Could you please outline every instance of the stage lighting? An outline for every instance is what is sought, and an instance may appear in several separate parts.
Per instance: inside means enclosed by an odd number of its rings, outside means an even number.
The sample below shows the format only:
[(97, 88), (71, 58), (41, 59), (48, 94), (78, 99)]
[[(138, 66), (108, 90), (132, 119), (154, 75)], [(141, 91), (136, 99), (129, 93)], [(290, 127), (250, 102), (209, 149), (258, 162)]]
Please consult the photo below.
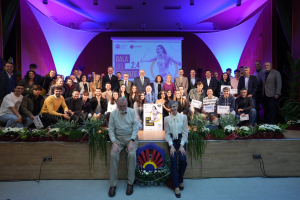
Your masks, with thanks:
[(106, 29), (109, 30), (109, 28), (110, 24), (108, 23), (106, 23)]
[(145, 23), (140, 24), (142, 25), (142, 28), (144, 31), (145, 27)]
[(143, 0), (142, 3), (142, 5), (146, 5), (146, 0)]
[(48, 0), (43, 0), (44, 5), (45, 4), (48, 4)]
[(237, 0), (236, 5), (237, 6), (241, 6), (241, 0)]
[(94, 5), (98, 5), (98, 0), (94, 0)]
[(70, 28), (73, 29), (74, 29), (74, 23), (71, 22), (70, 24)]
[(190, 0), (190, 4), (191, 6), (194, 5), (194, 0)]

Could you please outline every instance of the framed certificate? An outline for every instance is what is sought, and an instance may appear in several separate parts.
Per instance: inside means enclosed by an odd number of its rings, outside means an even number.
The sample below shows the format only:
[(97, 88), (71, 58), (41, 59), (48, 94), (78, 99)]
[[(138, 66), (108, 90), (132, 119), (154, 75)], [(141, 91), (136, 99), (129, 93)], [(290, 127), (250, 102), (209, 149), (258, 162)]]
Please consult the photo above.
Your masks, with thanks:
[(34, 120), (33, 121), (37, 129), (43, 128), (44, 127), (38, 115), (36, 116), (34, 116)]
[(214, 112), (214, 105), (206, 105), (208, 106), (203, 106), (203, 110), (208, 113), (210, 113)]
[(229, 114), (230, 112), (230, 106), (218, 106), (217, 109), (217, 113), (220, 114)]
[(238, 93), (237, 89), (231, 89), (230, 92), (230, 94), (237, 94)]
[(199, 101), (193, 99), (191, 103), (191, 107), (198, 108), (200, 109), (201, 107), (202, 103), (203, 102)]
[(241, 114), (240, 117), (240, 121), (244, 121), (249, 120), (249, 114), (245, 114), (244, 118)]

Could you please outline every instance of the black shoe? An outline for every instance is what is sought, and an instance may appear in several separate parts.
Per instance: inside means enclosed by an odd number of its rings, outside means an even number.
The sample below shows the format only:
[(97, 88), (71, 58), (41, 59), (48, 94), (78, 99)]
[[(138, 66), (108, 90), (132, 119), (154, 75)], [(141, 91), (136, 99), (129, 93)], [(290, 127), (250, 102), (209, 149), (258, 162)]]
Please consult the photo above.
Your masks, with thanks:
[(179, 189), (182, 191), (184, 190), (184, 186), (181, 187), (180, 185)]
[(109, 190), (108, 196), (109, 195), (110, 197), (114, 197), (116, 193), (116, 186), (111, 186)]
[(178, 198), (181, 198), (181, 193), (179, 193), (177, 194), (174, 189), (175, 196)]

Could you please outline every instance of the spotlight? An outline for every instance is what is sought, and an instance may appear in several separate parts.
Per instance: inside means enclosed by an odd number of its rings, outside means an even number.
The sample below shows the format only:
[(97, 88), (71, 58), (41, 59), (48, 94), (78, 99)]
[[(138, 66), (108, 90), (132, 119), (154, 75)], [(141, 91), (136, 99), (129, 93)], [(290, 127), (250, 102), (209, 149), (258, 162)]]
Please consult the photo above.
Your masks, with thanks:
[(191, 6), (194, 5), (194, 0), (190, 0), (190, 4)]
[(142, 5), (146, 5), (146, 0), (142, 0)]
[(48, 4), (48, 0), (43, 0), (44, 5), (45, 4)]
[(217, 26), (218, 28), (217, 23), (213, 23), (213, 29), (216, 30), (217, 30)]
[(183, 24), (181, 23), (176, 23), (177, 26), (178, 24), (178, 29), (181, 30), (182, 29), (181, 25)]
[(74, 23), (71, 22), (70, 24), (70, 28), (73, 29), (74, 29)]
[(142, 25), (142, 28), (144, 31), (145, 27), (145, 23), (140, 24)]
[(94, 5), (98, 5), (98, 0), (94, 0)]
[(236, 5), (237, 6), (241, 6), (241, 0), (237, 0)]
[(109, 30), (109, 28), (110, 24), (108, 23), (106, 23), (106, 29)]

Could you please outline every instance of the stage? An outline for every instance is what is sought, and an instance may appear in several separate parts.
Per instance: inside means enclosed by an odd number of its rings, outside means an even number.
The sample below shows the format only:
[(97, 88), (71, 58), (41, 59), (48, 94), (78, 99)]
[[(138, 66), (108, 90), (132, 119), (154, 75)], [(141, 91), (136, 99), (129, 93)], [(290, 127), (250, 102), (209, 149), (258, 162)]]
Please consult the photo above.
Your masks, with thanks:
[[(259, 161), (253, 159), (253, 154), (261, 154), (264, 162), (266, 174), (269, 176), (300, 176), (300, 131), (293, 131), (289, 130), (285, 135), (285, 139), (261, 139), (228, 141), (224, 140), (216, 140), (208, 141), (203, 160), (202, 178), (219, 177), (257, 177), (262, 176)], [(87, 143), (49, 142), (18, 142), (14, 143), (0, 143), (0, 180), (38, 180), (40, 167), (44, 156), (52, 156), (52, 161), (43, 163), (41, 179), (109, 179), (109, 167), (110, 155), (108, 152), (107, 165), (97, 157), (95, 161), (95, 171), (89, 172), (89, 149)], [(139, 147), (151, 142), (163, 148), (167, 153), (167, 144), (164, 139), (164, 132), (151, 132), (139, 131)], [(188, 166), (185, 174), (185, 178), (200, 178), (201, 169), (199, 163), (194, 161), (191, 165), (191, 161), (188, 155)], [(126, 165), (126, 152), (122, 151), (118, 168), (119, 179), (125, 179), (127, 170)], [(110, 153), (110, 142), (107, 148)]]

